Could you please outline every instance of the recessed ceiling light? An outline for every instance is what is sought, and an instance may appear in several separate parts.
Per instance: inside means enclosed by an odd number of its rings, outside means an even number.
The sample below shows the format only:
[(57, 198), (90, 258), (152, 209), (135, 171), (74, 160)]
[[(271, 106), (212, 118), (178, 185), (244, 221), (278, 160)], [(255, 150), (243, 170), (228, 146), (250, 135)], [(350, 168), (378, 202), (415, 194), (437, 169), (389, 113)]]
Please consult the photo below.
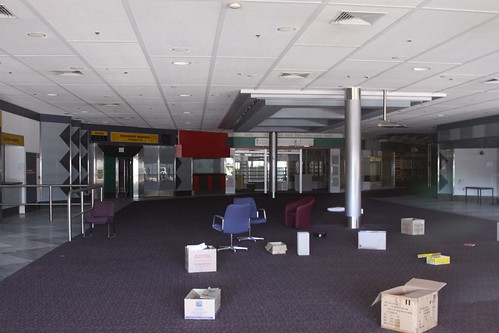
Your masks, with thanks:
[(192, 63), (188, 61), (173, 61), (172, 64), (180, 66), (190, 65)]
[(193, 95), (190, 94), (179, 94), (180, 97), (189, 97)]
[(29, 32), (31, 33), (27, 33), (27, 36), (35, 38), (41, 38), (46, 37), (46, 34), (41, 32)]
[(51, 97), (58, 96), (58, 94), (56, 93), (47, 93), (46, 95)]
[(178, 52), (187, 52), (189, 49), (185, 47), (175, 47), (171, 49), (173, 50), (171, 51)]
[(228, 7), (232, 9), (239, 9), (241, 8), (241, 4), (237, 2), (232, 2), (228, 4)]
[(281, 32), (291, 32), (296, 30), (296, 28), (291, 26), (282, 26), (284, 27), (279, 27), (277, 30)]
[(432, 69), (428, 67), (413, 67), (412, 70), (415, 71), (426, 71)]
[(190, 114), (193, 112), (188, 111), (184, 111), (181, 113), (186, 114)]

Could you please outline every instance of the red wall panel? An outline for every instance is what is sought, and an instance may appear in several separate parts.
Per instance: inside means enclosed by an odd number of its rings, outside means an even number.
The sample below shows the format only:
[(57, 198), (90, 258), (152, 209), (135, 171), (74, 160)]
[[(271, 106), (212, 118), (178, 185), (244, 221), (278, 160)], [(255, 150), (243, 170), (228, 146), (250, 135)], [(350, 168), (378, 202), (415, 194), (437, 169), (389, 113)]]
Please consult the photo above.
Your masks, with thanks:
[(189, 131), (179, 130), (178, 137), (178, 142), (181, 147), (181, 157), (202, 158), (219, 158), (230, 157), (230, 149), (227, 143), (228, 134), (226, 133), (195, 131)]

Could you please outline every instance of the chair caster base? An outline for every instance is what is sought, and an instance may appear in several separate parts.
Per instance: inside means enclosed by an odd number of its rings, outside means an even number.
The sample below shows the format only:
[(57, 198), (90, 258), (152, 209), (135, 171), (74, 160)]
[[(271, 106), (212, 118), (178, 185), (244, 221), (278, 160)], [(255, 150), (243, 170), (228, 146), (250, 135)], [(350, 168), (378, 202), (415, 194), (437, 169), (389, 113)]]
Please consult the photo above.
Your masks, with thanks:
[(223, 246), (225, 247), (221, 247), (217, 249), (218, 251), (231, 250), (234, 252), (236, 252), (238, 250), (247, 250), (249, 249), (245, 247), (233, 246)]
[(265, 239), (262, 237), (256, 237), (251, 236), (247, 237), (238, 237), (238, 241), (244, 241), (248, 240), (253, 241), (255, 242), (260, 240), (262, 241)]

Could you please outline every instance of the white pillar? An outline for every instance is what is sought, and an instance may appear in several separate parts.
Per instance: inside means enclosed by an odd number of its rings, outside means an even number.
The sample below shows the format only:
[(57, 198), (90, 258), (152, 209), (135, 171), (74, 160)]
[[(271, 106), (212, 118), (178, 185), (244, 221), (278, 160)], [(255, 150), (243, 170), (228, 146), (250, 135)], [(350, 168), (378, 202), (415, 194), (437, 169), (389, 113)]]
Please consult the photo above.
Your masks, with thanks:
[(361, 116), (361, 93), (360, 88), (352, 87), (345, 90), (345, 140), (346, 162), (345, 211), (349, 228), (356, 229), (360, 228), (361, 206)]

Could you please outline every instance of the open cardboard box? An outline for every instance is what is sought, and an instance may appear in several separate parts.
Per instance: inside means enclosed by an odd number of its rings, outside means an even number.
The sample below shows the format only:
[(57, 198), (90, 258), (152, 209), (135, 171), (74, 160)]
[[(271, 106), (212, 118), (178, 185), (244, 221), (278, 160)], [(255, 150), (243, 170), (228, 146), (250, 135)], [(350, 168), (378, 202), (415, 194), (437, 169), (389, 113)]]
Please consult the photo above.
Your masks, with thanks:
[(221, 304), (221, 289), (217, 288), (209, 288), (205, 289), (192, 289), (189, 293), (184, 299), (184, 319), (202, 319), (214, 320), (220, 308)]
[(286, 254), (287, 250), (287, 247), (285, 243), (281, 242), (268, 242), (266, 246), (265, 247), (266, 250), (272, 254)]
[(372, 305), (381, 302), (381, 327), (399, 332), (422, 333), (436, 326), (438, 321), (438, 293), (440, 289), (444, 287), (446, 283), (429, 280), (413, 278), (404, 285), (380, 292)]

